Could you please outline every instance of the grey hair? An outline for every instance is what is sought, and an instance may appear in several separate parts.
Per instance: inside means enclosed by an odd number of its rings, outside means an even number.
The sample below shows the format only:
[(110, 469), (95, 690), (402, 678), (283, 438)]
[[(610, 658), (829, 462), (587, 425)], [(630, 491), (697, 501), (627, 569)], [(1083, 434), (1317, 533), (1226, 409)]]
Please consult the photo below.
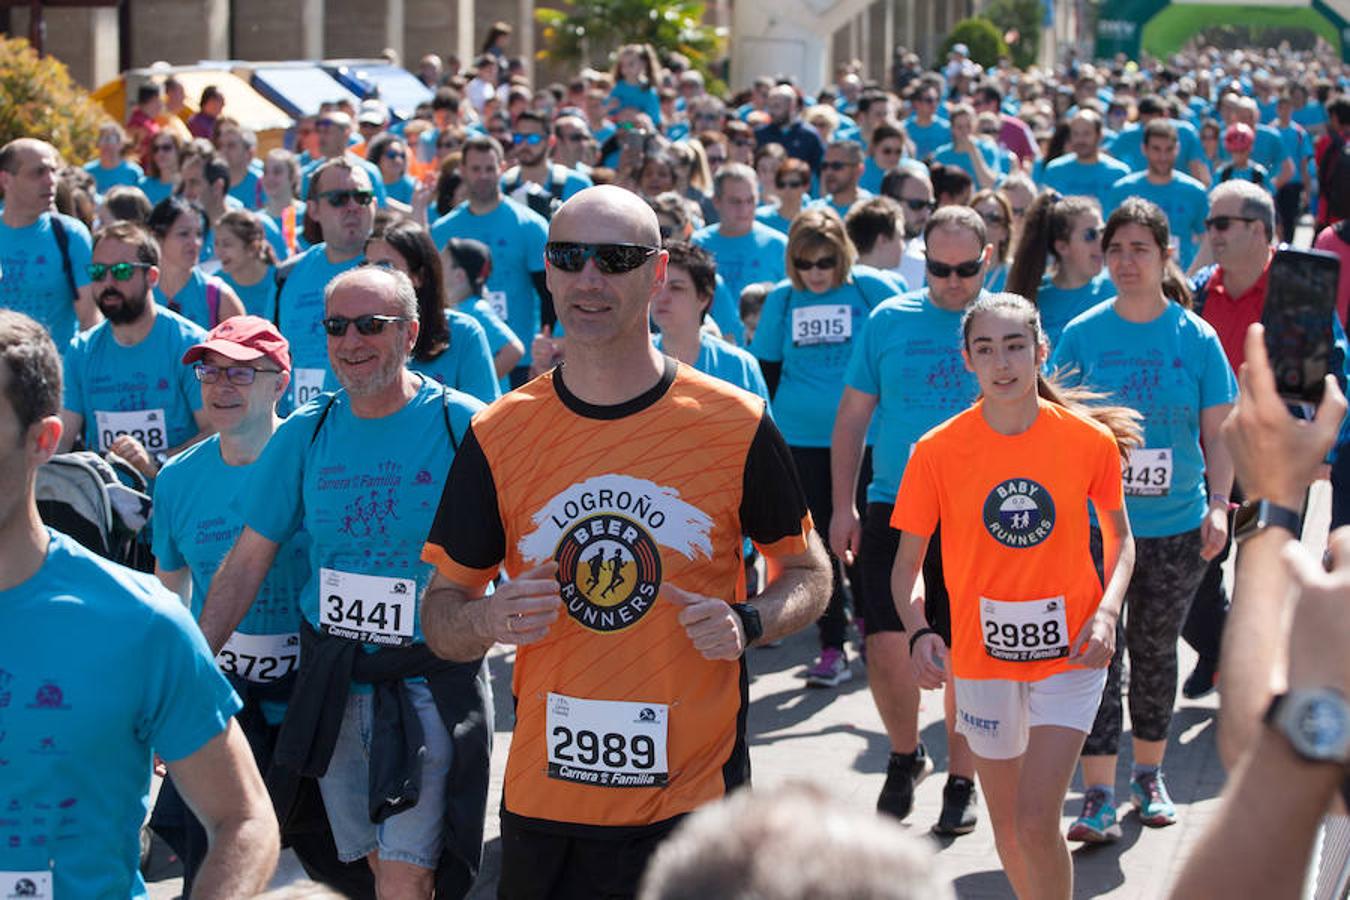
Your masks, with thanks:
[(758, 193), (758, 178), (754, 170), (748, 165), (741, 163), (728, 163), (719, 170), (714, 178), (714, 198), (722, 197), (725, 183), (729, 181), (743, 181), (750, 185)]
[(862, 163), (864, 158), (863, 150), (861, 145), (858, 141), (850, 139), (840, 139), (831, 141), (826, 150), (843, 151), (848, 157), (848, 162), (856, 164)]
[(412, 321), (418, 321), (418, 301), (415, 288), (409, 277), (403, 272), (387, 267), (365, 265), (342, 273), (330, 281), (324, 292), (325, 309), (335, 293), (351, 282), (359, 281), (373, 276), (388, 278), (393, 284), (394, 289), (393, 298), (399, 306), (398, 314)]
[(1246, 179), (1232, 179), (1221, 183), (1211, 190), (1209, 200), (1211, 210), (1216, 202), (1231, 196), (1239, 198), (1241, 202), (1240, 214), (1258, 220), (1264, 228), (1268, 240), (1272, 240), (1275, 233), (1275, 209), (1272, 197), (1265, 189)]

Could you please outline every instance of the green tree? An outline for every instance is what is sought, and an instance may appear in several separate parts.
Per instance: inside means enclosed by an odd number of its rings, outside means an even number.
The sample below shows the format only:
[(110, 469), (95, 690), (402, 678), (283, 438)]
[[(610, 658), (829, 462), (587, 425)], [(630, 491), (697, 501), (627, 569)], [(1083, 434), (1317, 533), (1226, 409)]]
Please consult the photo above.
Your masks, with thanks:
[(969, 58), (977, 64), (987, 67), (995, 65), (1000, 56), (1008, 55), (1009, 51), (997, 26), (985, 17), (973, 17), (957, 22), (942, 45), (941, 58), (945, 59), (953, 46), (958, 43), (964, 43), (969, 51)]
[(621, 45), (627, 43), (650, 43), (662, 57), (677, 52), (688, 58), (692, 66), (710, 76), (714, 62), (721, 53), (724, 36), (703, 21), (707, 5), (701, 0), (582, 0), (563, 9), (537, 8), (534, 16), (544, 27), (540, 58), (583, 64), (595, 64), (604, 60)]
[(69, 163), (80, 163), (96, 155), (97, 129), (107, 117), (107, 112), (73, 81), (65, 65), (53, 57), (40, 57), (24, 38), (0, 38), (0, 146), (19, 137), (34, 137), (50, 142)]
[(1009, 40), (1009, 48), (1014, 66), (1024, 69), (1034, 64), (1038, 57), (1044, 17), (1044, 5), (1042, 0), (993, 0), (983, 12), (984, 16), (994, 23), (1004, 35), (1016, 35), (1016, 40)]

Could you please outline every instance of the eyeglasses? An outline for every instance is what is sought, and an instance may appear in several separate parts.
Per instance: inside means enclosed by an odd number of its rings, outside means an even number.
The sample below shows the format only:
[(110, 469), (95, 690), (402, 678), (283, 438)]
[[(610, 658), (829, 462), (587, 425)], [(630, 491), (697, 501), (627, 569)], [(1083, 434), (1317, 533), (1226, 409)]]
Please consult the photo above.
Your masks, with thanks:
[(933, 104), (937, 102), (936, 97), (930, 96), (919, 96), (921, 97), (916, 97), (914, 103)]
[(354, 200), (358, 206), (366, 206), (374, 199), (374, 192), (365, 190), (332, 190), (320, 193), (319, 196), (335, 208), (343, 208), (350, 202)]
[(198, 381), (204, 384), (214, 384), (218, 382), (221, 374), (225, 375), (226, 380), (232, 385), (239, 386), (248, 386), (254, 383), (257, 374), (262, 373), (278, 374), (281, 370), (265, 369), (257, 369), (247, 366), (239, 366), (221, 367), (200, 363), (193, 367), (194, 373)]
[(778, 182), (777, 187), (783, 190), (801, 189), (806, 187), (807, 181), (794, 179), (792, 180), (786, 180)]
[(359, 334), (365, 336), (377, 335), (383, 332), (385, 326), (390, 324), (411, 321), (410, 317), (370, 314), (366, 314), (352, 318), (337, 316), (328, 317), (322, 320), (322, 324), (329, 337), (343, 337), (347, 332), (349, 326), (354, 324)]
[(317, 128), (340, 127), (334, 120), (328, 119), (321, 119), (315, 123)]
[(1102, 232), (1100, 228), (1094, 227), (1089, 227), (1082, 230), (1082, 239), (1088, 243), (1094, 243), (1100, 240)]
[(437, 149), (446, 150), (455, 150), (459, 148), (460, 144), (455, 141), (444, 141), (436, 143)]
[(153, 151), (158, 152), (173, 151), (177, 149), (175, 144), (170, 143), (158, 144), (153, 145)]
[(842, 161), (826, 161), (821, 163), (821, 170), (837, 171), (852, 168), (855, 164)]
[(989, 212), (982, 211), (977, 212), (987, 225), (1006, 225), (1006, 220), (1000, 212)]
[(384, 153), (384, 158), (390, 160), (404, 160), (407, 158), (405, 153), (403, 151), (395, 150), (389, 150)]
[(513, 134), (513, 143), (516, 145), (526, 144), (531, 146), (535, 146), (544, 142), (546, 137), (543, 134), (535, 133), (524, 134), (520, 133)]
[(936, 209), (938, 205), (936, 201), (920, 199), (905, 199), (901, 201), (911, 210), (917, 212), (926, 209), (931, 211)]
[(964, 279), (976, 276), (981, 270), (983, 263), (982, 259), (979, 258), (953, 265), (943, 263), (930, 259), (926, 260), (926, 269), (931, 276), (938, 279), (945, 279), (950, 277), (953, 273)]
[(707, 162), (711, 165), (723, 164), (727, 162), (727, 156), (723, 155), (715, 155), (709, 154), (706, 156)]
[(142, 262), (123, 262), (112, 264), (89, 264), (86, 269), (91, 281), (96, 282), (102, 281), (109, 273), (115, 281), (124, 282), (129, 281), (136, 270), (151, 268), (151, 264)]
[(875, 155), (882, 156), (894, 156), (899, 155), (903, 152), (903, 148), (898, 146), (883, 146), (876, 147)]
[(1205, 220), (1205, 228), (1221, 232), (1226, 232), (1236, 220), (1248, 223), (1258, 221), (1255, 217), (1235, 216), (1228, 216), (1216, 216)]
[(569, 133), (562, 137), (562, 139), (571, 143), (579, 143), (587, 140), (588, 136), (582, 133)]
[(1012, 211), (1014, 218), (1021, 218), (1026, 214), (1027, 208), (1025, 207), (1012, 207)]
[(659, 248), (633, 243), (594, 243), (550, 242), (546, 244), (545, 255), (547, 262), (564, 272), (575, 273), (582, 271), (588, 259), (594, 259), (596, 267), (603, 274), (623, 274), (634, 270), (642, 265), (652, 256), (659, 253)]
[(834, 269), (838, 264), (838, 259), (832, 255), (814, 260), (807, 260), (794, 257), (792, 261), (795, 268), (799, 271), (809, 271), (817, 268), (823, 271), (829, 271)]
[(731, 144), (738, 147), (751, 147), (755, 146), (755, 141), (752, 139), (739, 139), (730, 141)]

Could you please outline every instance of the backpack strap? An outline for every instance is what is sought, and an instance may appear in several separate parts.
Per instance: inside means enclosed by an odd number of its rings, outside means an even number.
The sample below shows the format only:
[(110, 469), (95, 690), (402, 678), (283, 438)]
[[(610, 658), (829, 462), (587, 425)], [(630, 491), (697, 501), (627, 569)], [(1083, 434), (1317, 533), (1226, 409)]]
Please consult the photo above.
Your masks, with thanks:
[(297, 266), (303, 254), (297, 256), (293, 256), (276, 266), (274, 272), (274, 282), (275, 286), (273, 314), (272, 319), (274, 325), (280, 330), (280, 320), (281, 298), (286, 281)]
[(70, 239), (65, 224), (61, 219), (59, 214), (51, 213), (50, 218), (52, 232), (62, 259), (63, 272), (73, 301), (78, 297), (78, 288), (74, 277), (69, 248)]
[(219, 306), (221, 294), (220, 286), (215, 278), (208, 278), (206, 285), (206, 299), (209, 325), (208, 330), (219, 324)]
[(338, 396), (336, 392), (330, 395), (328, 401), (324, 406), (314, 428), (309, 444), (311, 448), (317, 439), (318, 434)]

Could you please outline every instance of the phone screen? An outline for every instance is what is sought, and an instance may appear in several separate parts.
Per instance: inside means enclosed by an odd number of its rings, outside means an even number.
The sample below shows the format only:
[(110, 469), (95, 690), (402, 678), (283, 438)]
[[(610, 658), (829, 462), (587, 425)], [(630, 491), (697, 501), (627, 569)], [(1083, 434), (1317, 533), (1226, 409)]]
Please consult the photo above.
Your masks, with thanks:
[(1333, 340), (1332, 319), (1334, 315), (1339, 275), (1339, 258), (1322, 252), (1283, 249), (1277, 252), (1270, 268), (1267, 293), (1262, 319), (1266, 334), (1266, 343), (1279, 394), (1291, 403), (1320, 403), (1326, 376), (1329, 372)]

